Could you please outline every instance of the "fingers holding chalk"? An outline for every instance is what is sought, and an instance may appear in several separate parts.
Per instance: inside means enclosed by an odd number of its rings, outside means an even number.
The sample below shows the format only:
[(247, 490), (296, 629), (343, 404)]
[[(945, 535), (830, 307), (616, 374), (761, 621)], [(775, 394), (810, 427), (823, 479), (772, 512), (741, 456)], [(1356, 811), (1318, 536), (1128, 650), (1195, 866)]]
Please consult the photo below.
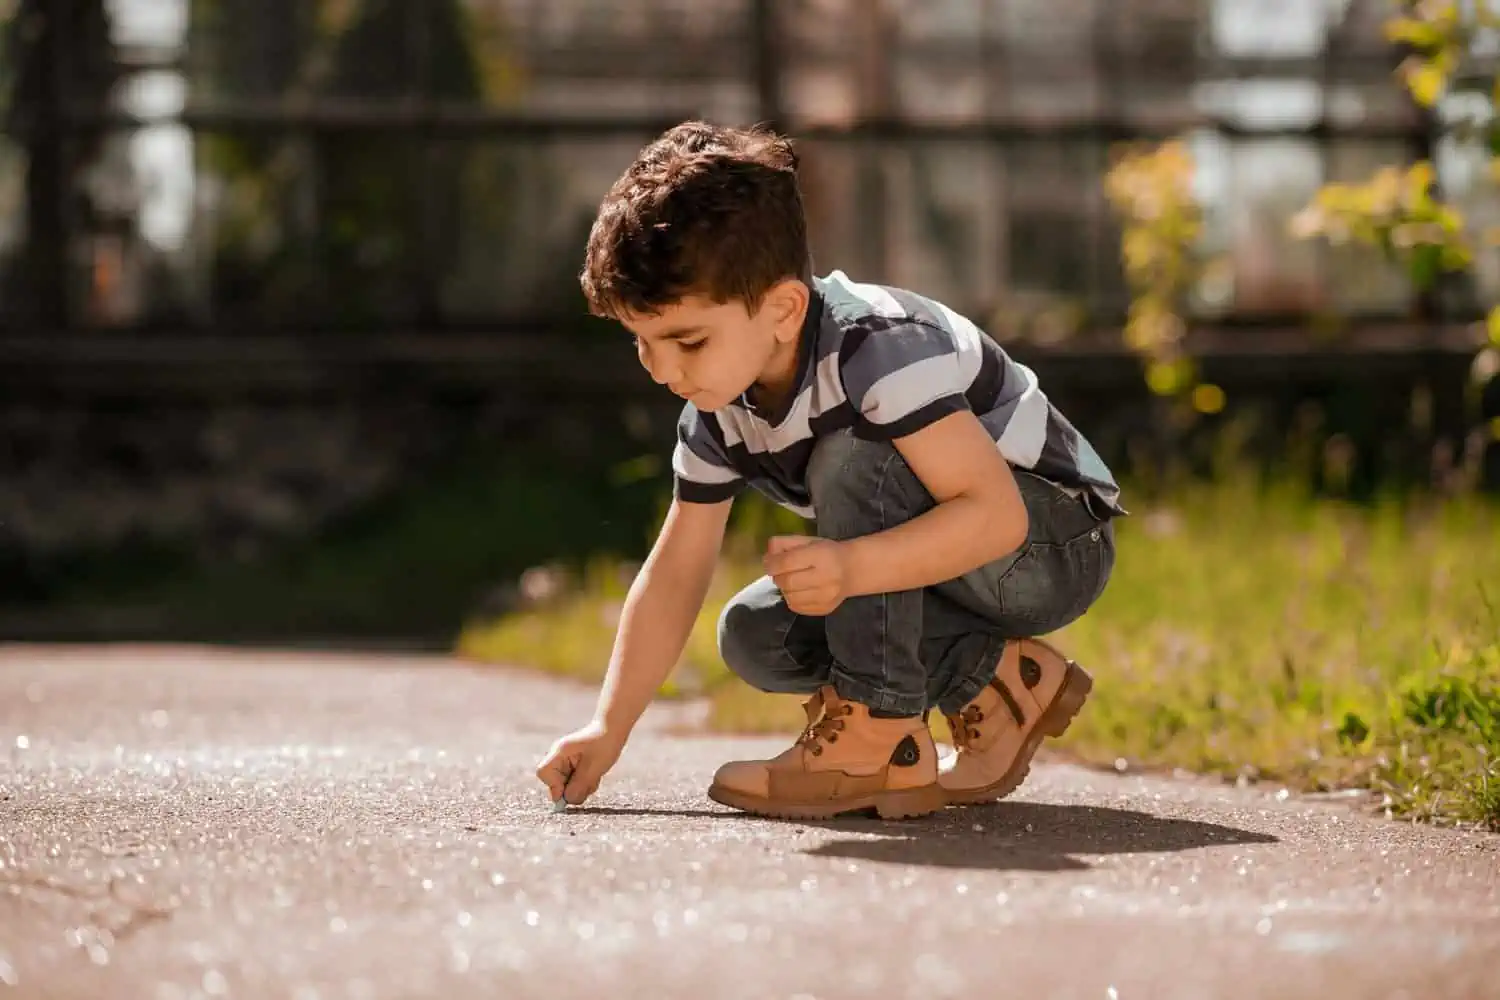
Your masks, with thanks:
[(569, 804), (566, 798), (566, 789), (577, 767), (570, 761), (564, 761), (560, 769), (562, 774), (561, 788), (552, 803), (552, 813), (561, 813), (566, 811)]

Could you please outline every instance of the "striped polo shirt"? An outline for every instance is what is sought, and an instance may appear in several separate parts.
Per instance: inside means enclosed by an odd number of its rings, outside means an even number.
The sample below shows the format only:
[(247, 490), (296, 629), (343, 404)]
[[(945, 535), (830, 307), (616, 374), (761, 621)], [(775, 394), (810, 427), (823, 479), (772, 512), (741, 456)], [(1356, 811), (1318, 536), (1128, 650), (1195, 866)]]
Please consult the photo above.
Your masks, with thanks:
[(673, 462), (675, 495), (684, 502), (713, 503), (731, 498), (748, 486), (807, 519), (815, 516), (805, 474), (818, 437), (847, 427), (866, 439), (889, 440), (911, 434), (950, 413), (966, 409), (975, 413), (1009, 463), (1076, 492), (1097, 498), (1107, 514), (1123, 514), (1116, 480), (1094, 449), (1046, 397), (1032, 371), (1012, 358), (971, 321), (938, 302), (903, 289), (855, 282), (838, 270), (823, 278), (812, 278), (812, 297), (800, 341), (796, 387), (773, 413), (756, 407), (746, 395), (711, 414), (686, 403), (679, 420)]

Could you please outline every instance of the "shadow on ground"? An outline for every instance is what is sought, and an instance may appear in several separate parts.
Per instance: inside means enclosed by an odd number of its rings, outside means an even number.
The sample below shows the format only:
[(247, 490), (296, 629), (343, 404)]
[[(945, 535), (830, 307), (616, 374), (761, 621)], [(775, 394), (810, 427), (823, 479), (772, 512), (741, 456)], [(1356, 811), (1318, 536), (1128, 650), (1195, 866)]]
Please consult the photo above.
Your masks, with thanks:
[(993, 805), (952, 808), (919, 820), (888, 822), (873, 818), (852, 817), (826, 821), (788, 821), (747, 817), (733, 810), (582, 807), (579, 812), (595, 815), (633, 816), (664, 815), (694, 818), (736, 819), (792, 827), (815, 828), (843, 834), (860, 834), (827, 841), (806, 851), (812, 856), (956, 869), (1042, 871), (1087, 870), (1091, 865), (1075, 856), (1172, 852), (1226, 845), (1276, 843), (1276, 836), (1215, 824), (1106, 807), (1004, 801)]
[(876, 820), (853, 819), (815, 824), (825, 829), (866, 834), (858, 838), (843, 838), (823, 843), (807, 852), (815, 856), (956, 869), (1045, 871), (1085, 870), (1091, 866), (1074, 855), (1096, 855), (1171, 852), (1223, 845), (1273, 843), (1278, 839), (1266, 834), (1214, 824), (1104, 807), (1015, 802), (948, 810), (927, 819), (906, 823), (886, 823)]

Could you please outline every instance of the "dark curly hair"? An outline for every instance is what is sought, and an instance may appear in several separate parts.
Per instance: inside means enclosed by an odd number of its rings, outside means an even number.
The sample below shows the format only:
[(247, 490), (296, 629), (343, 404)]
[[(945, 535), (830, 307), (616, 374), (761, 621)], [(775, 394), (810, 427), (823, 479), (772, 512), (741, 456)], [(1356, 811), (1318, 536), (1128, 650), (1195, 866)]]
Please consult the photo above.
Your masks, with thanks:
[(809, 266), (805, 216), (797, 176), (798, 158), (789, 141), (764, 128), (735, 129), (692, 120), (672, 128), (644, 148), (604, 198), (590, 234), (580, 280), (591, 314), (619, 320), (624, 314), (651, 314), (689, 295), (701, 295), (721, 304), (738, 298), (753, 312), (771, 287), (785, 278), (806, 278)]

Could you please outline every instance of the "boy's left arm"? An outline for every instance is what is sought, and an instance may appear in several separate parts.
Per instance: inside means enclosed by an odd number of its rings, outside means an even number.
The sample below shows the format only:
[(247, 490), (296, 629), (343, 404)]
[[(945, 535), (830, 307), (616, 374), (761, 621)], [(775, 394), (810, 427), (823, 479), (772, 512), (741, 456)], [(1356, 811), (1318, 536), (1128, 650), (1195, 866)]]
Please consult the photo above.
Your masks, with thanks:
[(963, 410), (946, 416), (892, 443), (937, 502), (933, 509), (909, 521), (877, 533), (841, 542), (809, 538), (773, 539), (764, 568), (778, 582), (791, 608), (807, 614), (825, 614), (847, 597), (916, 589), (947, 581), (1017, 550), (1028, 537), (1028, 518), (1012, 472), (989, 433), (971, 411)]

